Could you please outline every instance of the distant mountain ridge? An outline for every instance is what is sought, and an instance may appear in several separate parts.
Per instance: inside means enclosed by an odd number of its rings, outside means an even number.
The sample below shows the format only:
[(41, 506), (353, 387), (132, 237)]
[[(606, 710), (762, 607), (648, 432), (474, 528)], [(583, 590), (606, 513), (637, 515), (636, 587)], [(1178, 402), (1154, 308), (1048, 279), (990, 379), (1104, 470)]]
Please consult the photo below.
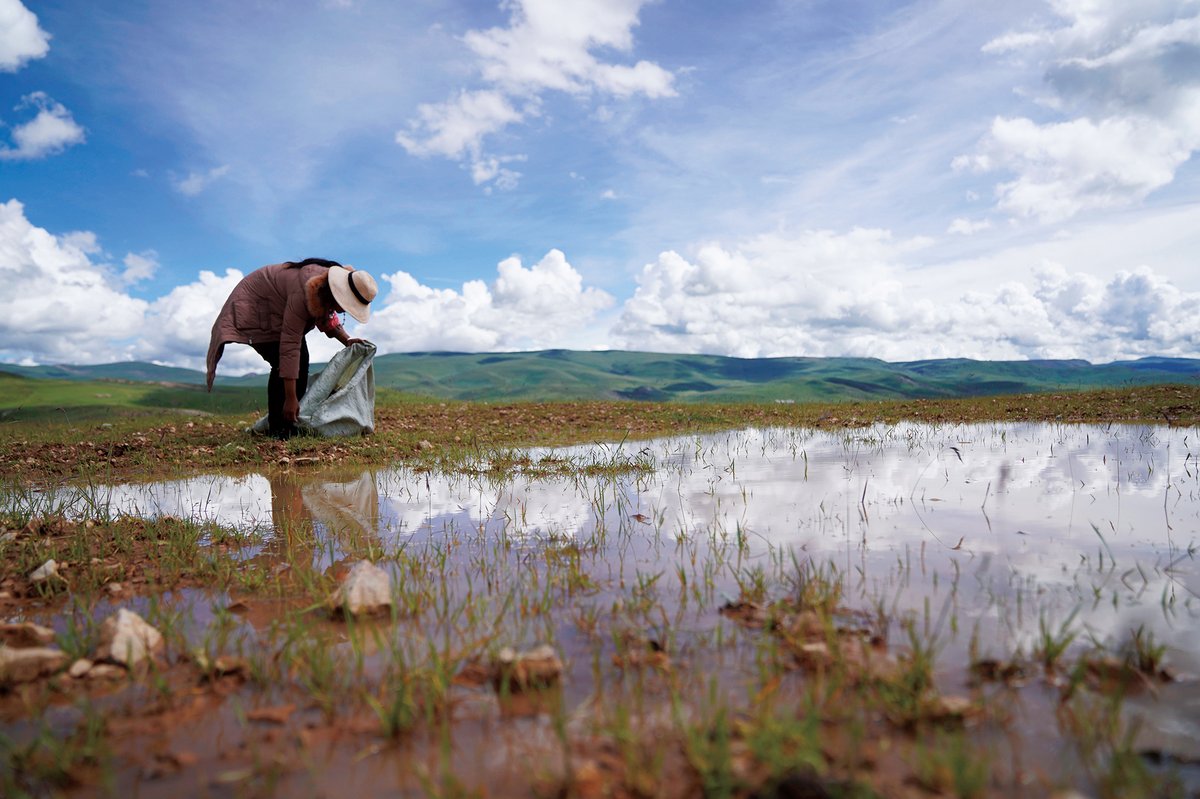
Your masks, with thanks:
[[(492, 401), (590, 399), (621, 399), (667, 401), (816, 401), (971, 396), (1168, 383), (1200, 383), (1200, 359), (1154, 357), (1100, 364), (1077, 360), (980, 361), (966, 358), (890, 362), (869, 358), (790, 357), (746, 359), (723, 356), (614, 351), (545, 350), (532, 352), (490, 353), (421, 352), (381, 355), (375, 359), (376, 385), (410, 393), (445, 399)], [(0, 364), (0, 371), (29, 378), (147, 382), (196, 386), (205, 383), (202, 371), (139, 362), (90, 365), (23, 366)], [(218, 376), (218, 387), (250, 387), (264, 384), (265, 374), (233, 378)]]

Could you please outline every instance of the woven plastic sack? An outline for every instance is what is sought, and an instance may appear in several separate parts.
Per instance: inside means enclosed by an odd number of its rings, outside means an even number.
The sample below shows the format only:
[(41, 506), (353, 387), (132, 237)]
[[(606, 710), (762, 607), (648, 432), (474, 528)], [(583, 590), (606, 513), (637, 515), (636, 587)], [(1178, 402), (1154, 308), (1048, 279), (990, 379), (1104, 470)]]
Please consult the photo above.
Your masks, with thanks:
[[(374, 413), (375, 391), (373, 367), (376, 345), (367, 342), (353, 344), (340, 350), (316, 377), (311, 379), (305, 395), (301, 400), (297, 427), (303, 431), (329, 437), (358, 435), (372, 433), (374, 429)], [(268, 431), (268, 417), (264, 416), (252, 426), (252, 432), (264, 434)]]

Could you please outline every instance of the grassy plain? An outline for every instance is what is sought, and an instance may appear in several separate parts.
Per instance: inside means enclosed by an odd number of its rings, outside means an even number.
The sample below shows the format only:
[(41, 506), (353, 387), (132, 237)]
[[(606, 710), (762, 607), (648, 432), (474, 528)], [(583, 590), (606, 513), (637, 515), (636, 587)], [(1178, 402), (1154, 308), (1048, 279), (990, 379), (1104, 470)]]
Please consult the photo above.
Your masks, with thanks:
[[(639, 440), (665, 435), (771, 426), (841, 430), (907, 419), (935, 427), (962, 422), (1134, 423), (1194, 427), (1200, 423), (1200, 387), (1149, 386), (1133, 389), (944, 400), (812, 404), (464, 403), (384, 397), (377, 408), (377, 432), (362, 439), (267, 441), (242, 432), (256, 413), (114, 415), (0, 424), (0, 465), (12, 506), (0, 531), (0, 609), (5, 617), (47, 624), (71, 664), (94, 653), (101, 619), (116, 607), (134, 607), (164, 635), (165, 646), (143, 666), (100, 679), (57, 674), (0, 689), (0, 794), (7, 796), (103, 795), (358, 796), (796, 797), (1065, 796), (1074, 788), (1101, 797), (1188, 796), (1170, 769), (1155, 769), (1136, 751), (1119, 709), (1127, 694), (1154, 689), (1162, 652), (1153, 640), (1140, 639), (1130, 651), (1079, 650), (1077, 627), (1046, 621), (1036, 648), (974, 658), (955, 691), (936, 678), (944, 632), (926, 616), (899, 614), (857, 589), (853, 572), (776, 548), (756, 555), (738, 530), (671, 541), (645, 533), (654, 523), (634, 515), (583, 540), (548, 540), (535, 545), (466, 528), (400, 544), (350, 532), (337, 535), (287, 511), (301, 505), (298, 478), (340, 467), (391, 467), (501, 481), (514, 470), (593, 482), (597, 505), (606, 501), (606, 476), (639, 474)], [(114, 517), (101, 507), (72, 519), (47, 488), (73, 486), (82, 508), (95, 484), (219, 472), (265, 474), (277, 503), (274, 534), (236, 532), (195, 519)], [(331, 612), (326, 601), (356, 558), (385, 565), (394, 577), (391, 611), (362, 621)], [(563, 675), (534, 686), (519, 680), (500, 653), (547, 641), (567, 660)], [(606, 460), (528, 459), (526, 447), (599, 442), (610, 444)], [(60, 564), (61, 580), (35, 584), (29, 575), (50, 558)], [(1055, 772), (1059, 751), (1072, 766)]]

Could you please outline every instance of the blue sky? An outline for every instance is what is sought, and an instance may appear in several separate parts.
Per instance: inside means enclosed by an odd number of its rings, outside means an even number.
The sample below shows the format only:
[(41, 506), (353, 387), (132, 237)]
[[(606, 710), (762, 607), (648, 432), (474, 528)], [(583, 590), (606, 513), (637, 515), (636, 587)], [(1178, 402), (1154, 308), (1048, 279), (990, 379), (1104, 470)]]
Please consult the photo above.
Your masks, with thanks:
[[(1150, 355), (1200, 356), (1200, 110), (1200, 0), (1015, 0), (1009, 3), (757, 0), (737, 3), (670, 0), (516, 0), (500, 2), (325, 0), (181, 3), (0, 0), (0, 270), (15, 299), (0, 326), (0, 360), (26, 363), (144, 361), (199, 367), (215, 313), (238, 278), (260, 265), (310, 256), (330, 257), (373, 272), (383, 289), (373, 319), (359, 331), (385, 351), (611, 348), (738, 355), (1122, 359)], [(226, 374), (263, 367), (249, 348), (234, 347), (221, 364)], [(337, 345), (313, 335), (315, 359)]]

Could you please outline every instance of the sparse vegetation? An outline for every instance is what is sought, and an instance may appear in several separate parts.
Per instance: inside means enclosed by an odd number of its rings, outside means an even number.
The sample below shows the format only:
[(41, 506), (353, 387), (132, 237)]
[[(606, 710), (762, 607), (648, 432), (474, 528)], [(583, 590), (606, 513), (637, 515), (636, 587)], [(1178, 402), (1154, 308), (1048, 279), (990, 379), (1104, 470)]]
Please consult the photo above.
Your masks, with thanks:
[[(0, 611), (50, 626), (70, 666), (0, 690), (0, 789), (7, 795), (129, 794), (153, 780), (169, 792), (283, 796), (366, 785), (365, 791), (456, 796), (965, 796), (1047, 795), (1065, 785), (1099, 796), (1185, 795), (1186, 775), (1150, 765), (1123, 710), (1134, 691), (1150, 697), (1168, 683), (1171, 648), (1150, 625), (1121, 627), (1107, 643), (1114, 656), (1082, 651), (1089, 610), (1138, 608), (1190, 619), (1196, 608), (1179, 579), (1196, 568), (1190, 534), (1176, 529), (1148, 562), (1118, 543), (1123, 532), (1095, 523), (1104, 546), (1088, 531), (1060, 584), (984, 567), (994, 551), (1018, 547), (1027, 533), (1000, 526), (1006, 494), (973, 473), (967, 436), (1016, 459), (1025, 447), (1069, 449), (1072, 437), (1055, 416), (1097, 417), (1119, 407), (1127, 418), (1196, 419), (1193, 389), (1164, 388), (1044, 398), (831, 406), (479, 405), (422, 402), (380, 407), (378, 434), (360, 440), (264, 442), (240, 432), (244, 418), (125, 420), (87, 430), (66, 422), (0, 428), (6, 503), (0, 536)], [(136, 474), (190, 476), (222, 468), (268, 484), (273, 523), (114, 505), (104, 487)], [(1080, 476), (1093, 492), (1169, 471), (1172, 486), (1191, 509), (1200, 481), (1189, 432), (1172, 434), (1171, 466), (1157, 462), (1155, 436), (1109, 426), (1092, 431), (1112, 442), (1113, 464)], [(67, 668), (95, 652), (100, 623), (117, 606), (134, 608), (162, 633), (164, 645), (148, 664), (107, 679), (71, 676)], [(327, 601), (352, 562), (369, 559), (391, 575), (391, 613), (363, 619), (332, 612)], [(753, 515), (755, 468), (789, 468), (782, 490), (794, 504), (770, 535)], [(911, 484), (876, 492), (875, 457), (906, 449), (914, 464)], [(969, 497), (965, 509), (993, 497), (974, 528), (955, 518), (952, 536), (937, 524), (948, 486)], [(519, 677), (510, 654), (543, 644), (562, 657), (552, 678)], [(371, 472), (367, 502), (339, 499), (334, 488), (354, 486), (365, 468)], [(53, 558), (62, 577), (52, 588), (33, 582), (31, 572)], [(847, 488), (841, 502), (805, 488), (826, 477)], [(651, 435), (733, 429), (653, 447)], [(918, 532), (919, 546), (885, 538), (901, 523)], [(1053, 425), (1018, 429), (1007, 422), (1052, 413)], [(569, 504), (570, 530), (545, 508)], [(462, 491), (487, 512), (467, 513)], [(591, 446), (561, 450), (534, 447), (582, 442)], [(206, 504), (215, 488), (190, 487)]]

